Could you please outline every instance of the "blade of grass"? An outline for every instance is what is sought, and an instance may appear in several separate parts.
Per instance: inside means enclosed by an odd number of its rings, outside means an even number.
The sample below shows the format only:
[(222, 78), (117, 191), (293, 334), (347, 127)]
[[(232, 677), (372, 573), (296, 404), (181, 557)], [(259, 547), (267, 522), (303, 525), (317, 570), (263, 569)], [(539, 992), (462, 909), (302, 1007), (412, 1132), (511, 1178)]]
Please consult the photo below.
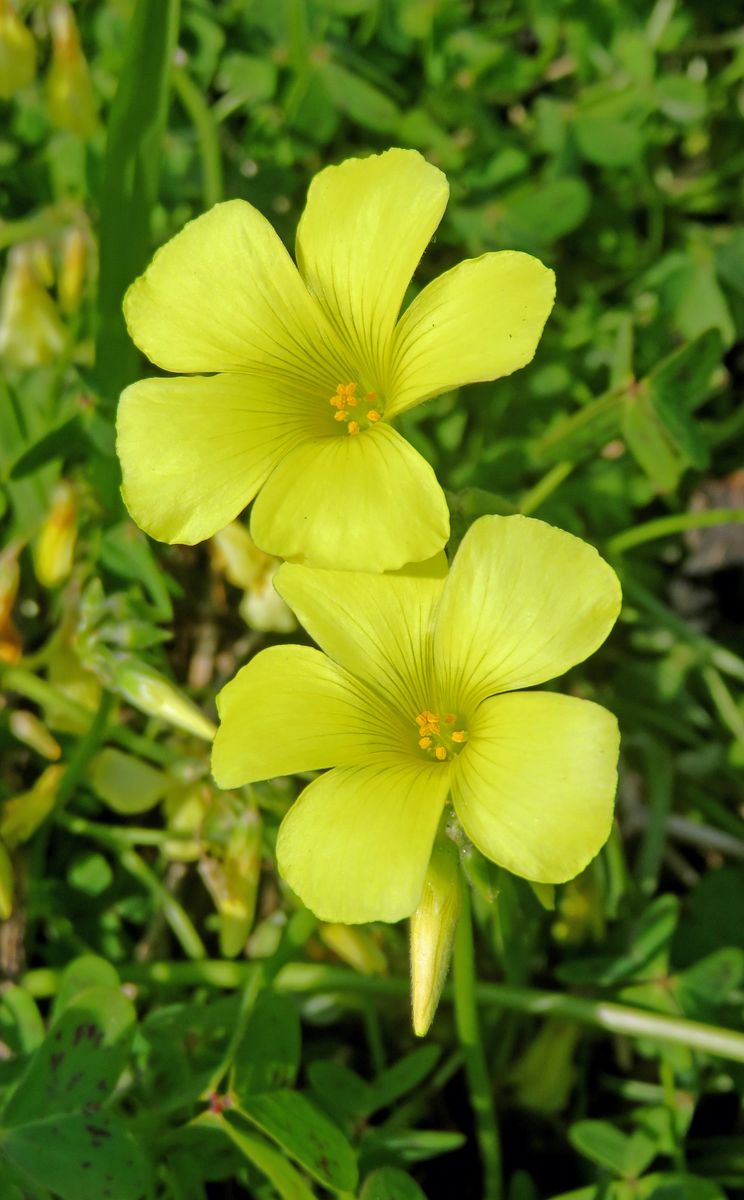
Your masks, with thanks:
[(96, 348), (96, 376), (105, 400), (112, 406), (119, 391), (138, 375), (138, 353), (128, 338), (121, 307), (126, 288), (145, 266), (151, 251), (150, 226), (152, 209), (157, 197), (162, 147), (170, 91), (171, 69), (179, 22), (179, 0), (138, 0), (131, 23), (120, 81), (109, 118), (101, 201), (100, 248), (99, 324)]

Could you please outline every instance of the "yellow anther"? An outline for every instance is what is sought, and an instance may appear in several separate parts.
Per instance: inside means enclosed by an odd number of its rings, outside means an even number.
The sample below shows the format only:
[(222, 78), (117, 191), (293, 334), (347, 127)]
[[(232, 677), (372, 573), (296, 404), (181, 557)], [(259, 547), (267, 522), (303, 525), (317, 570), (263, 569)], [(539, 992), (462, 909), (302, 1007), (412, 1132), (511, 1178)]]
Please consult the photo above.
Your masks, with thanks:
[(375, 423), (381, 419), (381, 414), (375, 410), (369, 410), (367, 414), (367, 418), (370, 422)]
[(458, 743), (463, 743), (467, 738), (467, 732), (460, 730), (458, 731), (453, 731), (451, 735), (452, 741)]
[(339, 408), (343, 408), (346, 402), (346, 397), (337, 393), (329, 399), (329, 403), (333, 406)]
[(372, 403), (377, 400), (377, 392), (369, 392), (365, 394), (365, 400), (368, 404)]
[(342, 409), (334, 414), (334, 419), (337, 421), (344, 421), (348, 419), (348, 413)]
[(428, 749), (431, 745), (431, 737), (425, 736), (420, 738), (418, 744), (423, 749)]
[(427, 717), (422, 713), (415, 717), (416, 725), (422, 726), (427, 724)]
[(446, 714), (444, 719), (447, 724), (453, 724), (456, 719), (456, 714), (450, 713)]
[(347, 428), (350, 435), (355, 435), (359, 433), (360, 427), (358, 421), (350, 421)]
[(437, 746), (435, 750), (435, 754), (436, 758), (440, 761), (444, 761), (447, 757), (447, 752), (444, 746)]

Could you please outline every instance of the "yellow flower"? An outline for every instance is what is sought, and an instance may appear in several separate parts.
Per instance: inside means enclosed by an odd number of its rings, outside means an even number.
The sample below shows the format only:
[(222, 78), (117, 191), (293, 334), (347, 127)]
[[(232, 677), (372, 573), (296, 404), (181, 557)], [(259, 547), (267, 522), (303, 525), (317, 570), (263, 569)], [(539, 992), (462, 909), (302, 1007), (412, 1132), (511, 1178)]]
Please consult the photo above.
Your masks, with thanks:
[(126, 295), (125, 312), (132, 339), (158, 367), (183, 375), (139, 381), (124, 392), (119, 409), (118, 448), (124, 475), (123, 496), (136, 523), (163, 541), (196, 543), (227, 525), (258, 494), (251, 516), (251, 533), (258, 547), (278, 557), (329, 568), (383, 572), (429, 558), (442, 548), (449, 534), (445, 498), (429, 465), (392, 426), (396, 417), (416, 404), (461, 385), (505, 376), (530, 362), (554, 299), (554, 274), (529, 255), (506, 250), (466, 261), (430, 283), (397, 319), (410, 278), (443, 213), (448, 193), (445, 176), (414, 151), (392, 149), (379, 156), (350, 160), (321, 172), (313, 181), (297, 234), (297, 269), (273, 229), (258, 211), (240, 199), (221, 204), (192, 222), (163, 247)]
[(553, 678), (591, 654), (606, 639), (620, 608), (620, 589), (614, 572), (588, 543), (539, 521), (518, 516), (481, 518), (470, 528), (448, 573), (443, 556), (399, 576), (320, 571), (286, 563), (276, 575), (276, 587), (326, 654), (308, 647), (280, 645), (259, 653), (222, 692), (218, 701), (221, 723), (213, 748), (213, 772), (221, 788), (280, 775), (334, 767), (311, 783), (285, 817), (276, 843), (279, 869), (289, 884), (322, 920), (348, 923), (409, 917), (419, 903), (434, 840), (448, 795), (469, 839), (490, 859), (533, 881), (555, 884), (575, 876), (599, 850), (610, 832), (619, 734), (614, 717), (596, 703), (550, 692), (522, 690)]

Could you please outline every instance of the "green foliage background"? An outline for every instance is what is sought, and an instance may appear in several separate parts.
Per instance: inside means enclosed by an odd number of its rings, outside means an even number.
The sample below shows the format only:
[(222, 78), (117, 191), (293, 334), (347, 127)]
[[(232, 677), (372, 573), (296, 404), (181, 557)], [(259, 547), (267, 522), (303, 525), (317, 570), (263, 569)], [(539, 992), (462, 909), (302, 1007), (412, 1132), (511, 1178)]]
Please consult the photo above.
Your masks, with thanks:
[[(483, 1119), (475, 1123), (448, 992), (426, 1044), (416, 1046), (408, 1023), (406, 929), (381, 926), (350, 935), (318, 927), (276, 877), (272, 849), (279, 820), (304, 781), (289, 779), (223, 795), (208, 780), (208, 741), (215, 693), (246, 657), (272, 640), (239, 620), (239, 596), (206, 550), (152, 544), (129, 523), (119, 497), (112, 420), (119, 388), (146, 370), (122, 327), (121, 294), (158, 244), (221, 197), (243, 196), (269, 216), (290, 245), (310, 177), (325, 164), (394, 145), (416, 147), (450, 176), (452, 203), (417, 275), (417, 287), (465, 257), (508, 246), (536, 253), (558, 274), (558, 302), (532, 366), (508, 379), (439, 398), (401, 421), (449, 491), (455, 541), (482, 512), (529, 512), (590, 539), (620, 572), (626, 601), (620, 623), (606, 646), (564, 684), (616, 711), (624, 734), (616, 832), (596, 863), (546, 909), (527, 886), (466, 852), (463, 863), (472, 884), (483, 1048), (502, 1138), (504, 1194), (515, 1200), (558, 1196), (705, 1200), (744, 1193), (744, 1134), (738, 1097), (744, 1060), (743, 613), (744, 275), (744, 35), (737, 5), (596, 0), (138, 0), (81, 0), (74, 8), (84, 54), (55, 88), (49, 35), (59, 4), (19, 3), (37, 44), (37, 77), (0, 102), (0, 249), (7, 251), (0, 317), (0, 755), (0, 1094), (0, 1195), (6, 1200), (256, 1197), (301, 1200), (324, 1193), (381, 1200), (499, 1195), (493, 1171), (482, 1182)], [(19, 246), (33, 278), (20, 313), (8, 301)], [(77, 286), (68, 249), (72, 233), (85, 267)]]

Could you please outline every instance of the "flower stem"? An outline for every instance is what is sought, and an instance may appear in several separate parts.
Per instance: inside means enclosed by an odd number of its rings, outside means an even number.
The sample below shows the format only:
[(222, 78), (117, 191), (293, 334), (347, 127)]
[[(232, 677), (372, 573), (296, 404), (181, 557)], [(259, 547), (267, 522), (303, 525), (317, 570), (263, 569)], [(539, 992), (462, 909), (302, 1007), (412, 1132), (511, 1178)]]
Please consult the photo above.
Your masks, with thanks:
[(719, 526), (725, 524), (744, 522), (744, 508), (722, 508), (690, 512), (677, 513), (657, 518), (633, 527), (616, 535), (608, 541), (605, 548), (608, 554), (616, 554), (647, 542), (693, 529)]
[(474, 953), (470, 900), (467, 886), (462, 882), (462, 906), (454, 940), (454, 1006), (457, 1031), (463, 1058), (483, 1170), (483, 1200), (498, 1200), (502, 1193), (501, 1178), (501, 1154), (499, 1134), (494, 1111), (491, 1089), (483, 1048), (477, 1010)]

